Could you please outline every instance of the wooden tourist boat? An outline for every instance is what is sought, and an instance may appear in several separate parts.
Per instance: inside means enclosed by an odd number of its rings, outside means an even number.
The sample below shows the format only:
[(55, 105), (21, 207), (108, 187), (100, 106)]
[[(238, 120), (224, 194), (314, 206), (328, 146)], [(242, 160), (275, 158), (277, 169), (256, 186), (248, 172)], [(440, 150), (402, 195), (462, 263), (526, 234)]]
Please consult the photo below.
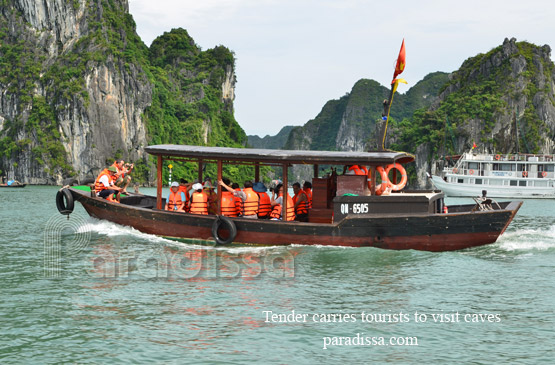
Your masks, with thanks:
[(24, 188), (27, 184), (25, 183), (21, 183), (17, 181), (13, 181), (10, 185), (10, 183), (4, 184), (0, 184), (0, 188)]
[[(134, 228), (142, 232), (171, 238), (200, 240), (213, 243), (230, 242), (234, 244), (287, 245), (293, 244), (352, 246), (402, 250), (451, 251), (493, 243), (506, 229), (522, 204), (518, 201), (496, 203), (484, 197), (476, 200), (476, 204), (449, 206), (447, 214), (442, 191), (437, 190), (421, 191), (399, 191), (386, 195), (376, 195), (377, 175), (381, 168), (390, 165), (398, 166), (413, 161), (415, 156), (402, 152), (335, 152), (250, 149), (177, 145), (158, 145), (145, 148), (147, 152), (157, 157), (157, 196), (135, 195), (122, 198), (120, 204), (96, 197), (88, 188), (72, 187), (60, 190), (56, 198), (61, 214), (71, 214), (74, 201), (79, 201), (90, 216)], [(198, 163), (198, 180), (203, 182), (203, 164), (217, 164), (217, 178), (222, 179), (222, 166), (228, 163), (254, 166), (254, 180), (259, 181), (260, 166), (274, 166), (282, 169), (284, 186), (288, 186), (287, 169), (294, 164), (312, 165), (314, 169), (313, 186), (313, 208), (309, 211), (309, 222), (263, 220), (223, 217), (219, 215), (200, 215), (162, 210), (166, 202), (162, 195), (162, 170), (164, 161), (182, 161)], [(368, 166), (368, 175), (346, 175), (318, 176), (319, 165), (355, 165)], [(395, 174), (391, 180), (396, 181)]]

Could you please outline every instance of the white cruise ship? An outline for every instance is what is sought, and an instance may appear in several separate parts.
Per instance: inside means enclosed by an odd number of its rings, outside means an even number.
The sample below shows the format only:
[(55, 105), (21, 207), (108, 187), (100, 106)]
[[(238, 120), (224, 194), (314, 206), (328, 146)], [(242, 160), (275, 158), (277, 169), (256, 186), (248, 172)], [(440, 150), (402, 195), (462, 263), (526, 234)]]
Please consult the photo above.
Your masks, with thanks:
[(470, 151), (462, 155), (454, 167), (450, 167), (443, 170), (440, 176), (432, 176), (432, 181), (435, 187), (444, 191), (446, 195), (454, 197), (472, 197), (482, 195), (482, 191), (486, 189), (488, 197), (509, 198), (555, 198), (555, 155), (507, 154), (483, 154)]

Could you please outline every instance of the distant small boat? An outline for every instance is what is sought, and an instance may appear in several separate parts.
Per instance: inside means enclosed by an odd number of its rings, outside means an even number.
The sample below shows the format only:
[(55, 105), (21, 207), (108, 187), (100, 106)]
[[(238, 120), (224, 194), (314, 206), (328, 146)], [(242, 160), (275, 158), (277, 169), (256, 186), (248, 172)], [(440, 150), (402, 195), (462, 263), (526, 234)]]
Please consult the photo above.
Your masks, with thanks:
[(0, 184), (0, 188), (22, 188), (26, 186), (28, 184), (24, 183), (20, 183), (19, 181), (13, 180), (11, 180), (7, 182), (9, 183), (4, 184)]
[(495, 198), (544, 198), (555, 199), (555, 155), (509, 154), (491, 154), (477, 153), (471, 151), (462, 155), (453, 167), (445, 168), (439, 176), (432, 176), (433, 185), (438, 189), (444, 191), (447, 196), (458, 197), (468, 197), (479, 196), (483, 190), (487, 190), (487, 196)]

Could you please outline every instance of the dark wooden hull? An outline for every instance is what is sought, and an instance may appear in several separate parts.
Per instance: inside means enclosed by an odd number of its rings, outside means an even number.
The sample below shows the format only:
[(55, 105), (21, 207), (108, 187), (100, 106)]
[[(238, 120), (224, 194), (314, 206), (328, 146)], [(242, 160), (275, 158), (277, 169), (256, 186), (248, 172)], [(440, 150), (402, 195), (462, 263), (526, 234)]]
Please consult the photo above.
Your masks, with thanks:
[[(412, 249), (430, 251), (451, 251), (493, 243), (504, 232), (523, 202), (502, 203), (503, 209), (483, 212), (470, 212), (473, 206), (452, 207), (459, 212), (448, 214), (385, 214), (381, 215), (369, 214), (349, 215), (340, 221), (332, 224), (326, 223), (309, 223), (233, 218), (237, 231), (233, 244), (289, 245), (290, 244), (371, 247), (400, 250)], [(89, 197), (89, 193), (78, 190), (70, 189), (75, 200), (80, 202), (88, 213), (93, 217), (132, 227), (142, 232), (166, 237), (199, 240), (213, 242), (212, 227), (217, 217), (165, 211), (154, 209), (148, 203), (148, 199), (154, 203), (156, 198), (142, 199), (148, 204), (134, 205), (112, 203), (102, 199)]]

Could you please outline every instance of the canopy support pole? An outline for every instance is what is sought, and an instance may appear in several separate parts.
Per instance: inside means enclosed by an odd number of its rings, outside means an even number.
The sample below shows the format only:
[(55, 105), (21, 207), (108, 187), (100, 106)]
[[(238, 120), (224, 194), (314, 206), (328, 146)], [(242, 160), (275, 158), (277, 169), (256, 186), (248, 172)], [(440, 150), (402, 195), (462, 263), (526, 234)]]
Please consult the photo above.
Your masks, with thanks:
[(283, 173), (283, 188), (282, 202), (283, 200), (282, 209), (282, 221), (286, 221), (287, 217), (287, 210), (288, 182), (288, 164), (286, 163), (282, 165)]
[(368, 178), (370, 181), (370, 191), (371, 195), (375, 195), (376, 189), (375, 177), (376, 175), (376, 167), (374, 166), (370, 166), (368, 173)]
[(203, 160), (201, 159), (199, 159), (198, 164), (198, 182), (202, 184), (203, 182), (203, 175), (202, 171), (203, 167)]
[(161, 210), (162, 208), (162, 173), (163, 159), (161, 155), (158, 155), (157, 160), (157, 209)]

